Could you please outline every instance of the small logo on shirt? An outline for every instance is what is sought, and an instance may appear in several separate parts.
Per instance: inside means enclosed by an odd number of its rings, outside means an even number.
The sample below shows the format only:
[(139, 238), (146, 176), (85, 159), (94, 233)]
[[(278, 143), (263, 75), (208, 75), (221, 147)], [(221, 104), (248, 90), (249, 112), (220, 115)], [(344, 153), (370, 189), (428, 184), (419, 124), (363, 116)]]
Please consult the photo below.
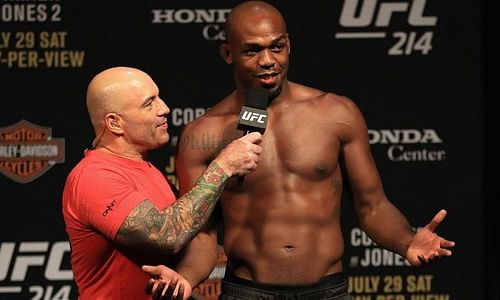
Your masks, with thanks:
[(116, 199), (114, 199), (111, 203), (107, 205), (105, 210), (102, 214), (105, 218), (111, 211), (112, 213), (113, 207), (114, 207), (116, 203)]

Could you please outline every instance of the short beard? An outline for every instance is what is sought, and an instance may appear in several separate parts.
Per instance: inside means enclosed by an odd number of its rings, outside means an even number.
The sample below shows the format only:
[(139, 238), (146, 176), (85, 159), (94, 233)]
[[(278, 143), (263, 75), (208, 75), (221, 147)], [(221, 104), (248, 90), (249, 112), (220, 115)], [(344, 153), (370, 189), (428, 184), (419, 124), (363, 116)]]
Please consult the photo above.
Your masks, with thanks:
[(276, 89), (272, 90), (271, 89), (268, 96), (270, 102), (271, 101), (280, 95), (282, 89), (282, 85), (279, 85)]

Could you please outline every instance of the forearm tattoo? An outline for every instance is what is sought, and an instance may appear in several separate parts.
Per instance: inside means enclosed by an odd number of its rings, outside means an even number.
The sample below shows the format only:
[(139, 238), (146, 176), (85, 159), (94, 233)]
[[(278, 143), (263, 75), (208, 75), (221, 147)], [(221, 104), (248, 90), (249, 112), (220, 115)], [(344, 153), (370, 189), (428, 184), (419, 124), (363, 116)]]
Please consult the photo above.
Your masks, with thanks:
[(138, 246), (144, 246), (159, 250), (177, 252), (195, 235), (208, 220), (223, 189), (225, 183), (229, 177), (224, 171), (216, 162), (212, 162), (205, 171), (199, 178), (192, 189), (187, 193), (181, 197), (172, 205), (162, 210), (157, 210), (154, 205), (150, 200), (146, 200), (136, 207), (126, 219), (119, 230), (118, 235), (123, 239)]

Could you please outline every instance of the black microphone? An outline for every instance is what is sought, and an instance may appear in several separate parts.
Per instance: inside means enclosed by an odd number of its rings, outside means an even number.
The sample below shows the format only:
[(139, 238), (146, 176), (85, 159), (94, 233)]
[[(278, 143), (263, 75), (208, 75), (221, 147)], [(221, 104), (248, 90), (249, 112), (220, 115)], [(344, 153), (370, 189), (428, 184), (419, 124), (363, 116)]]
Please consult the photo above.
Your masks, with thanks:
[[(263, 134), (266, 128), (268, 115), (266, 109), (268, 105), (269, 98), (267, 90), (259, 86), (248, 89), (246, 96), (245, 103), (242, 107), (239, 118), (237, 129), (244, 131), (244, 134), (248, 134), (251, 132), (259, 132)], [(241, 185), (244, 183), (244, 176), (238, 176), (238, 184)]]
[(245, 104), (243, 105), (240, 113), (239, 120), (237, 127), (238, 130), (243, 130), (245, 134), (249, 134), (251, 132), (259, 132), (263, 134), (266, 128), (268, 115), (266, 109), (268, 105), (269, 97), (267, 90), (259, 86), (248, 89), (246, 96)]

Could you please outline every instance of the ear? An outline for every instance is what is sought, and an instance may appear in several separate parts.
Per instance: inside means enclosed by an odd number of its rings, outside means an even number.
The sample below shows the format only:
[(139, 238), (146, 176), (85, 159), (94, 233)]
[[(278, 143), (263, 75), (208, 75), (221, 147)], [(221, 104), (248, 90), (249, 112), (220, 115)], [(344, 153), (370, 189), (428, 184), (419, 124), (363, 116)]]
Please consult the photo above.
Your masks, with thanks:
[(227, 43), (222, 43), (219, 50), (222, 58), (227, 64), (232, 64), (233, 61), (231, 49)]
[(115, 134), (120, 135), (123, 133), (123, 130), (121, 126), (120, 117), (118, 114), (114, 113), (107, 113), (105, 119), (105, 124), (108, 129)]
[(286, 41), (288, 50), (288, 54), (292, 53), (291, 52), (291, 46), (288, 32), (286, 35)]

